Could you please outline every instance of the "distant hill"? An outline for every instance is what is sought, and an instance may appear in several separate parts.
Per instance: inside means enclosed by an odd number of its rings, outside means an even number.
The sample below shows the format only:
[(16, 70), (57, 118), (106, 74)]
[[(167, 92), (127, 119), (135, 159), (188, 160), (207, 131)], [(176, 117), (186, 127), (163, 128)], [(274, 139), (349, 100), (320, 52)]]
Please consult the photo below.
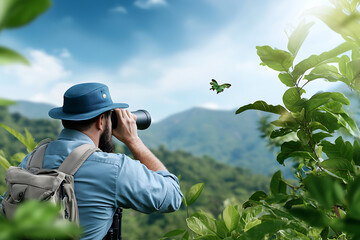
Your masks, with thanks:
[[(220, 162), (251, 169), (256, 173), (266, 174), (270, 174), (277, 170), (283, 168), (276, 161), (276, 153), (269, 151), (264, 140), (260, 138), (260, 134), (257, 128), (257, 123), (261, 115), (256, 111), (249, 111), (239, 115), (235, 115), (235, 110), (229, 111), (212, 110), (201, 108), (192, 108), (190, 110), (173, 115), (159, 122), (152, 124), (149, 129), (143, 131), (139, 131), (139, 134), (147, 146), (154, 148), (162, 145), (171, 150), (184, 150), (198, 156), (208, 155)], [(17, 112), (31, 119), (48, 118), (47, 112), (55, 106), (48, 104), (25, 101), (18, 101), (16, 105), (10, 107), (9, 111), (13, 113)]]
[(260, 134), (256, 127), (260, 116), (258, 112), (254, 111), (249, 111), (239, 115), (235, 115), (235, 111), (228, 111), (210, 110), (202, 108), (195, 108), (174, 115), (154, 124), (148, 129), (138, 133), (148, 147), (154, 147), (163, 145), (168, 149), (173, 150), (182, 149), (197, 155), (207, 155), (221, 162), (252, 169), (255, 173), (269, 174), (282, 167), (276, 162), (276, 156), (274, 152), (269, 151), (264, 140), (260, 138)]
[(45, 103), (31, 102), (32, 101), (17, 100), (15, 105), (10, 106), (9, 108), (9, 112), (12, 113), (19, 113), (24, 116), (31, 119), (48, 119), (48, 111), (55, 106), (50, 104)]

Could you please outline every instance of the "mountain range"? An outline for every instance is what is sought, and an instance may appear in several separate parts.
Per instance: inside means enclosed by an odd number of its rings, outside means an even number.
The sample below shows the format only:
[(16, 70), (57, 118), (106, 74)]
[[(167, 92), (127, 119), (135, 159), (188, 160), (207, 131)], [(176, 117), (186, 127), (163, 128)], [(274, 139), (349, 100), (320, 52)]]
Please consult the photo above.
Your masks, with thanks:
[[(276, 154), (268, 149), (264, 140), (260, 137), (260, 133), (257, 129), (260, 117), (260, 113), (255, 111), (249, 111), (235, 116), (235, 110), (230, 111), (220, 110), (212, 110), (201, 108), (193, 108), (186, 111), (178, 113), (168, 117), (161, 121), (154, 123), (146, 130), (139, 131), (139, 135), (147, 146), (151, 148), (155, 148), (162, 145), (171, 150), (184, 150), (198, 156), (206, 155), (220, 162), (229, 164), (235, 166), (239, 166), (250, 169), (254, 172), (268, 175), (283, 167), (276, 162)], [(17, 104), (9, 108), (9, 112), (17, 112), (29, 118), (48, 118), (47, 111), (54, 106), (46, 104), (23, 101), (18, 101)]]

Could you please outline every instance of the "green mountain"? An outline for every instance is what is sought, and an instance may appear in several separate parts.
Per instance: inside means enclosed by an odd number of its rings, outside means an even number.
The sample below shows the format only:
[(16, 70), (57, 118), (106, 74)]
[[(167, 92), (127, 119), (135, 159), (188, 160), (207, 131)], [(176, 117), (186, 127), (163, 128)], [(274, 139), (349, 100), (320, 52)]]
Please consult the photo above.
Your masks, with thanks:
[(182, 149), (198, 156), (206, 155), (221, 162), (252, 169), (255, 173), (269, 174), (282, 167), (276, 162), (276, 155), (266, 147), (266, 142), (261, 138), (258, 130), (257, 130), (260, 113), (255, 111), (249, 111), (239, 115), (235, 115), (235, 111), (227, 111), (211, 110), (200, 108), (193, 108), (193, 109), (173, 115), (159, 122), (152, 124), (149, 129), (140, 132), (138, 133), (148, 147), (156, 147), (162, 145), (171, 150), (175, 150)]
[(49, 119), (48, 112), (51, 108), (56, 107), (50, 104), (34, 102), (19, 100), (17, 100), (15, 105), (10, 106), (9, 108), (9, 112), (12, 113), (19, 113), (25, 117), (32, 119)]
[[(266, 146), (267, 143), (261, 138), (258, 129), (258, 121), (261, 116), (259, 112), (253, 111), (249, 111), (239, 115), (235, 115), (235, 111), (228, 111), (212, 110), (201, 108), (195, 108), (175, 114), (159, 122), (153, 123), (148, 130), (140, 131), (138, 133), (148, 147), (155, 148), (162, 145), (171, 150), (184, 150), (198, 156), (206, 155), (221, 162), (250, 169), (256, 173), (269, 174), (279, 169), (284, 169), (276, 161), (276, 154), (270, 151)], [(53, 106), (52, 105), (25, 101), (18, 101), (17, 104), (10, 107), (9, 111), (13, 113), (17, 112), (31, 119), (38, 118), (48, 118), (47, 113)]]

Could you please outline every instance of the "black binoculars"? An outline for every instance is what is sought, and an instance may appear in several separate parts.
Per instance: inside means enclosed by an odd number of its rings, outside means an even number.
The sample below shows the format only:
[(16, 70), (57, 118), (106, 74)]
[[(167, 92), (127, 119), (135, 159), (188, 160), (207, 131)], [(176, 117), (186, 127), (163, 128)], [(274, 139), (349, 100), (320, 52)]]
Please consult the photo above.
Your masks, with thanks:
[[(138, 129), (141, 130), (147, 129), (151, 124), (151, 117), (147, 110), (138, 110), (130, 113), (135, 114), (137, 118), (136, 123)], [(113, 113), (114, 114), (111, 114), (112, 127), (114, 130), (117, 126), (117, 117), (115, 113)]]

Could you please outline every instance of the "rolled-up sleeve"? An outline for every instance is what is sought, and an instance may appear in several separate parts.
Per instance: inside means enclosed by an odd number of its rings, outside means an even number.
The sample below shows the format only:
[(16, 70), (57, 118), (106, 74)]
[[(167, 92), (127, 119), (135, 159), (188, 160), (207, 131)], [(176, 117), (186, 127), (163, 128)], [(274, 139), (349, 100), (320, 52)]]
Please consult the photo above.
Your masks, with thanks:
[(183, 196), (180, 189), (179, 182), (176, 176), (167, 171), (159, 171), (155, 172), (150, 170), (144, 165), (139, 162), (140, 161), (133, 160), (125, 155), (119, 155), (122, 159), (122, 164), (119, 165), (118, 174), (116, 180), (116, 195), (115, 193), (117, 207), (132, 208), (144, 213), (161, 212), (172, 212), (178, 210), (181, 204)]

